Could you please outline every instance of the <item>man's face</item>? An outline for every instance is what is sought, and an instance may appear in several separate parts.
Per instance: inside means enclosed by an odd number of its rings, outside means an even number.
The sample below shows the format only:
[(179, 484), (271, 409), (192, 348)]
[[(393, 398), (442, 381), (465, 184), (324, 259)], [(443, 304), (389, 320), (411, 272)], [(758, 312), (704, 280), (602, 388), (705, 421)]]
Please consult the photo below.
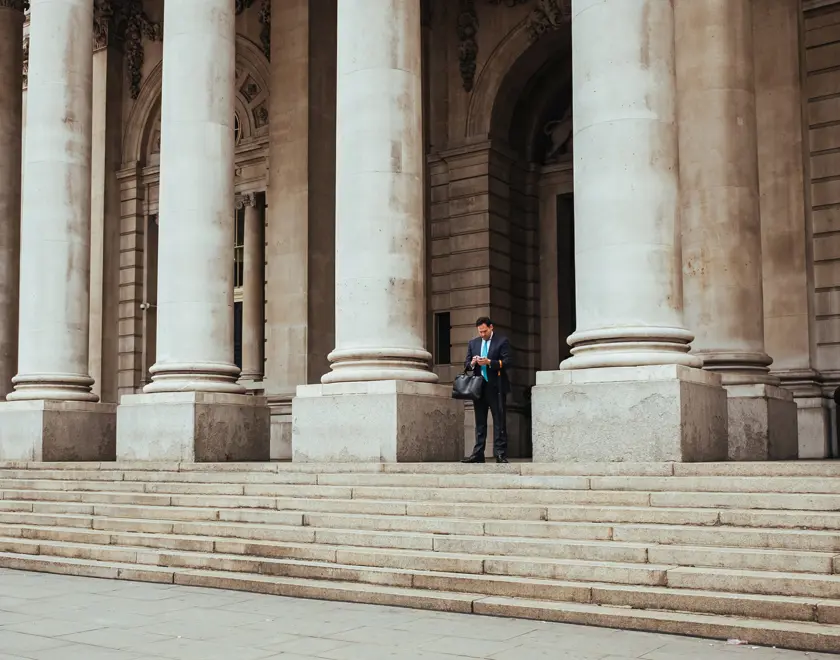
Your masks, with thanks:
[(477, 327), (477, 329), (480, 337), (484, 340), (489, 339), (491, 335), (493, 330), (493, 325), (489, 325), (483, 324)]

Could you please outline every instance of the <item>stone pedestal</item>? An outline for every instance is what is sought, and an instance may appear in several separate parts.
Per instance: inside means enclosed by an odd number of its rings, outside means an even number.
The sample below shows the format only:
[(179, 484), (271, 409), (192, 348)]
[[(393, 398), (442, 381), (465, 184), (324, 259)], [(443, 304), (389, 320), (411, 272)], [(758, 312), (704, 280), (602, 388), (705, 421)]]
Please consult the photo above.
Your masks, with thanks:
[(727, 456), (727, 404), (725, 391), (721, 388), (719, 376), (702, 370), (675, 365), (652, 366), (568, 371), (540, 372), (533, 390), (533, 462), (700, 462), (725, 460)]
[(264, 397), (206, 392), (174, 392), (123, 396), (118, 411), (117, 460), (205, 462), (248, 461), (269, 461), (269, 414)]
[(792, 393), (780, 387), (765, 384), (728, 385), (729, 447), (728, 460), (744, 461), (792, 460), (798, 457), (797, 407)]
[(451, 398), (451, 387), (432, 384), (392, 380), (299, 386), (293, 404), (293, 420), (292, 437), (293, 460), (297, 462), (425, 462), (458, 460), (463, 454), (464, 404)]
[(50, 462), (73, 461), (113, 461), (115, 457), (116, 417), (116, 404), (97, 403), (76, 401), (34, 400), (9, 402), (0, 405), (0, 461), (45, 461)]

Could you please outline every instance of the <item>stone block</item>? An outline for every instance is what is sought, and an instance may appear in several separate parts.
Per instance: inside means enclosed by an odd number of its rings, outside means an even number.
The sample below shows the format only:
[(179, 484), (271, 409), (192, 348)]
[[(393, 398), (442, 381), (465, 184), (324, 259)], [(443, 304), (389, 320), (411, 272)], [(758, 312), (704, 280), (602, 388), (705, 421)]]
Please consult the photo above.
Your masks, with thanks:
[(116, 453), (116, 404), (67, 401), (37, 401), (0, 402), (0, 461), (16, 460), (56, 462), (63, 461), (114, 461)]
[(533, 436), (533, 462), (689, 462), (725, 460), (727, 455), (727, 400), (718, 375), (706, 371), (674, 365), (539, 372), (532, 394)]
[(293, 404), (292, 450), (294, 462), (418, 462), (455, 461), (463, 456), (464, 403), (451, 399), (451, 390), (448, 386), (400, 381), (370, 382), (299, 386)]
[(269, 411), (264, 397), (242, 395), (196, 392), (178, 392), (131, 395), (123, 396), (117, 411), (117, 456), (120, 461), (161, 461), (165, 460), (189, 462), (269, 461)]
[(735, 461), (760, 461), (797, 459), (799, 450), (798, 443), (798, 418), (797, 407), (792, 393), (785, 389), (767, 384), (751, 384), (747, 385), (731, 385), (726, 387), (728, 398), (729, 440), (728, 459)]

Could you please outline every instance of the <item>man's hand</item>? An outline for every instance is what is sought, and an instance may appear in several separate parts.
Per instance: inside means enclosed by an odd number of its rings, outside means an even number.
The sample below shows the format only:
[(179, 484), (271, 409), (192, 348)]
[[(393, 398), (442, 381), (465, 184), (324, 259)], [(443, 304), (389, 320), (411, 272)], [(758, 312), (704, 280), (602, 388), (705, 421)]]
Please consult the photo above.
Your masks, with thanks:
[(477, 360), (477, 363), (482, 366), (486, 366), (490, 365), (491, 361), (487, 358), (483, 358), (479, 357)]

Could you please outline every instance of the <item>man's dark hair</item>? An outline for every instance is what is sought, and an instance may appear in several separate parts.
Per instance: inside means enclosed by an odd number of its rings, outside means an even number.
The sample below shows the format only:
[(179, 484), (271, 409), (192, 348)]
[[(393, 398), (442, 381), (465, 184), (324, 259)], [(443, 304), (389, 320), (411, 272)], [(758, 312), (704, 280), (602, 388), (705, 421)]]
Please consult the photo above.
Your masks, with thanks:
[(482, 325), (486, 325), (489, 327), (493, 325), (493, 324), (490, 318), (485, 316), (484, 316), (477, 318), (475, 325), (476, 327), (480, 327)]

